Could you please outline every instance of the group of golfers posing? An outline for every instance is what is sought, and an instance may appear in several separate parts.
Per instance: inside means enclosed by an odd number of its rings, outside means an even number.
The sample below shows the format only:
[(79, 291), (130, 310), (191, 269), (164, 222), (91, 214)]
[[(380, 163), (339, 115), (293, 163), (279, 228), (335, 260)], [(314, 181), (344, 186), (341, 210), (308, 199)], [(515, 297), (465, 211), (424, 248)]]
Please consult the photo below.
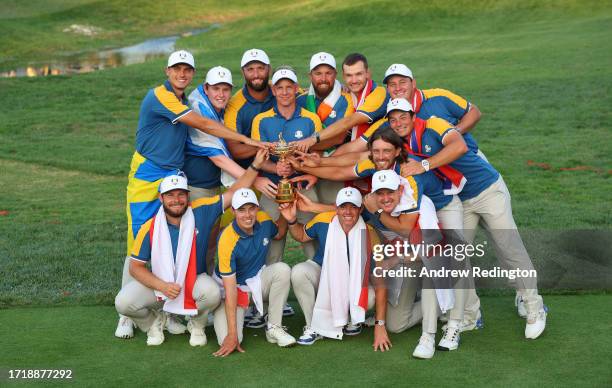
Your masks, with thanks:
[[(219, 348), (214, 354), (222, 357), (242, 350), (243, 328), (264, 328), (267, 341), (281, 346), (310, 345), (323, 338), (343, 339), (343, 335), (359, 335), (363, 327), (374, 326), (373, 350), (387, 351), (392, 346), (387, 332), (399, 333), (421, 323), (422, 334), (412, 356), (428, 359), (438, 350), (458, 350), (460, 333), (484, 327), (474, 280), (433, 282), (418, 276), (386, 278), (379, 275), (400, 268), (430, 268), (442, 258), (427, 254), (388, 254), (383, 260), (373, 259), (373, 251), (384, 244), (455, 241), (460, 244), (472, 244), (479, 224), (485, 229), (502, 268), (532, 270), (533, 264), (522, 242), (512, 215), (510, 194), (499, 172), (490, 164), (470, 133), (481, 117), (478, 107), (446, 89), (419, 90), (412, 72), (404, 63), (390, 64), (380, 85), (373, 81), (366, 57), (357, 53), (347, 55), (341, 65), (343, 84), (338, 80), (335, 56), (321, 51), (310, 58), (309, 88), (301, 90), (295, 70), (288, 65), (272, 69), (268, 55), (258, 48), (245, 51), (240, 64), (245, 85), (234, 94), (231, 70), (220, 66), (210, 68), (203, 83), (186, 95), (197, 69), (192, 54), (181, 49), (169, 55), (165, 83), (147, 92), (141, 105), (127, 189), (128, 242), (121, 289), (114, 302), (120, 317), (115, 336), (133, 338), (135, 326), (147, 333), (147, 345), (162, 345), (165, 331), (177, 335), (189, 330), (191, 346), (207, 345), (206, 326), (212, 319)], [(534, 277), (515, 279), (517, 313), (526, 320), (525, 337), (533, 340), (544, 332), (547, 314)], [(287, 299), (292, 288), (305, 318), (305, 328), (295, 339), (282, 324), (283, 317), (295, 314)], [(291, 267), (283, 261), (287, 232), (302, 245), (304, 260)], [(445, 263), (470, 269), (470, 259), (454, 260)], [(446, 323), (436, 346), (436, 337), (440, 320)], [(277, 152), (280, 146), (291, 150), (283, 154)], [(281, 196), (289, 187), (292, 197)]]

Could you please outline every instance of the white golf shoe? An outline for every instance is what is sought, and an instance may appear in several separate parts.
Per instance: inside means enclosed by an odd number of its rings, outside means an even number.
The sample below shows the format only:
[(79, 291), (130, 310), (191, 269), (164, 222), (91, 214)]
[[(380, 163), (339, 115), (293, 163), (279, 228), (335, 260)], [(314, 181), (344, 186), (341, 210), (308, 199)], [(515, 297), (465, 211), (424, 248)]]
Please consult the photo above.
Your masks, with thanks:
[(460, 328), (457, 326), (452, 326), (448, 325), (445, 331), (443, 336), (438, 344), (438, 350), (449, 351), (455, 350), (458, 348), (460, 339)]
[(292, 346), (296, 344), (296, 339), (290, 335), (286, 332), (284, 327), (276, 325), (272, 325), (266, 328), (266, 338), (268, 342), (277, 344), (281, 347), (287, 347)]
[(187, 328), (184, 324), (180, 322), (178, 318), (174, 315), (166, 312), (163, 313), (166, 315), (164, 329), (168, 331), (170, 334), (177, 335), (186, 333)]
[(115, 333), (115, 336), (119, 338), (125, 339), (134, 338), (134, 331), (135, 323), (129, 318), (125, 316), (121, 315), (120, 316)]
[(307, 325), (304, 329), (302, 336), (300, 336), (296, 342), (300, 345), (311, 345), (318, 340), (324, 338), (309, 327)]
[(189, 321), (187, 325), (187, 329), (190, 333), (190, 338), (189, 342), (192, 347), (200, 346), (205, 346), (207, 343), (207, 338), (205, 334), (205, 324), (201, 317), (196, 318), (192, 317)]
[(543, 307), (539, 311), (527, 314), (527, 320), (525, 330), (525, 338), (530, 339), (536, 339), (542, 334), (545, 329), (546, 324), (547, 312)]
[(515, 298), (515, 307), (517, 308), (517, 312), (520, 317), (525, 319), (526, 317), (527, 319), (527, 310), (522, 296), (517, 292)]
[(431, 334), (427, 333), (423, 333), (420, 338), (418, 343), (412, 355), (413, 357), (421, 359), (431, 359), (435, 352), (435, 336)]
[[(460, 329), (460, 333), (473, 330), (480, 330), (484, 329), (484, 320), (480, 308), (477, 313), (476, 319), (475, 321), (471, 320), (464, 319), (461, 323), (459, 327)], [(443, 331), (445, 331), (447, 327), (446, 323), (442, 328)]]
[(165, 314), (160, 312), (155, 312), (156, 317), (152, 325), (147, 332), (147, 345), (152, 346), (157, 346), (162, 344), (165, 339), (164, 335), (163, 330), (165, 323)]

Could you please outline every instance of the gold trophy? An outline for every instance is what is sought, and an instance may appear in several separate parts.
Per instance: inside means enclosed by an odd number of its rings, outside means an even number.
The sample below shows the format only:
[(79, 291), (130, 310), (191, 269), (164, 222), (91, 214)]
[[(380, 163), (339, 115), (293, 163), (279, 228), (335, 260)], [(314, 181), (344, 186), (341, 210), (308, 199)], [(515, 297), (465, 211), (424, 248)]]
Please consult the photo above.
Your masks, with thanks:
[[(293, 185), (286, 177), (282, 177), (279, 183), (275, 200), (278, 203), (289, 203), (295, 201), (296, 197)], [(287, 143), (283, 138), (280, 132), (278, 142), (273, 145), (271, 149), (271, 153), (279, 157), (279, 161), (285, 161), (287, 156), (289, 156), (293, 154), (295, 150), (295, 145)]]

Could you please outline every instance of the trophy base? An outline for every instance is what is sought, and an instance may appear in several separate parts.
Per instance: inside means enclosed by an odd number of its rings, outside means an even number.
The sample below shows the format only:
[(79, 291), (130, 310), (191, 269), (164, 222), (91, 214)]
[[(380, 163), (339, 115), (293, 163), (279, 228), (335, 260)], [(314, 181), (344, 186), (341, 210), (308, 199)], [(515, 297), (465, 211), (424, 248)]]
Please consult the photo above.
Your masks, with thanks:
[(295, 201), (296, 197), (294, 189), (292, 183), (285, 179), (283, 179), (279, 182), (278, 186), (277, 194), (274, 201), (280, 204), (283, 203), (290, 203)]

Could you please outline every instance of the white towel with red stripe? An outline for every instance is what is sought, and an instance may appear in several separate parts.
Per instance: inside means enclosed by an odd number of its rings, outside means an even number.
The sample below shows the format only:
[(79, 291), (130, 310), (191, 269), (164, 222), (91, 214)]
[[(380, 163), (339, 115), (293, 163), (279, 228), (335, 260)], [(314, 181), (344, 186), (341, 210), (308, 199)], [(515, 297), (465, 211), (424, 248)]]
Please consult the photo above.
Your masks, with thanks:
[(347, 252), (347, 237), (341, 226), (337, 216), (334, 216), (329, 226), (326, 238), (325, 250), (317, 296), (313, 312), (311, 327), (316, 333), (329, 338), (342, 339), (344, 326), (351, 322), (355, 324), (364, 322), (367, 305), (367, 295), (363, 296), (364, 288), (367, 293), (367, 284), (363, 285), (364, 271), (362, 260), (363, 254), (362, 250), (366, 243), (367, 226), (361, 217), (353, 228), (349, 231), (348, 238), (349, 252)]
[(173, 253), (171, 239), (163, 206), (161, 206), (154, 219), (153, 230), (151, 241), (151, 261), (152, 273), (163, 281), (180, 284), (181, 288), (179, 295), (174, 299), (167, 298), (162, 292), (154, 290), (156, 297), (160, 300), (164, 300), (163, 311), (181, 315), (198, 315), (198, 310), (193, 296), (193, 289), (197, 275), (195, 232), (195, 221), (192, 209), (189, 207), (181, 219), (178, 241), (175, 259)]

